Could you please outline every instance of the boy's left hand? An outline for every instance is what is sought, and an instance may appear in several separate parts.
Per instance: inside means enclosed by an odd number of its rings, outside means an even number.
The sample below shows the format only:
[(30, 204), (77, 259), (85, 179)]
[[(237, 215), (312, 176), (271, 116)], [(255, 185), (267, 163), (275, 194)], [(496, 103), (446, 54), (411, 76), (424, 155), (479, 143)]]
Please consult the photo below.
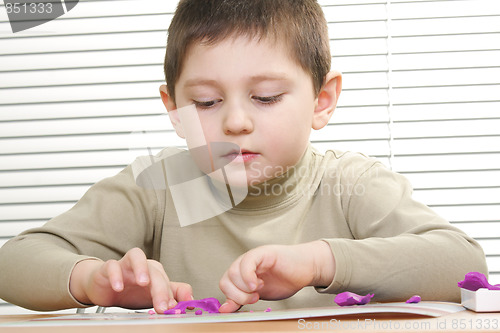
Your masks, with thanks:
[(335, 272), (335, 261), (329, 245), (323, 241), (316, 241), (312, 242), (294, 245), (266, 245), (251, 250), (241, 256), (231, 264), (230, 268), (226, 271), (218, 284), (228, 300), (220, 307), (219, 312), (233, 312), (239, 309), (242, 305), (256, 303), (259, 299), (272, 300), (283, 299), (292, 296), (305, 286), (328, 286), (333, 279)]

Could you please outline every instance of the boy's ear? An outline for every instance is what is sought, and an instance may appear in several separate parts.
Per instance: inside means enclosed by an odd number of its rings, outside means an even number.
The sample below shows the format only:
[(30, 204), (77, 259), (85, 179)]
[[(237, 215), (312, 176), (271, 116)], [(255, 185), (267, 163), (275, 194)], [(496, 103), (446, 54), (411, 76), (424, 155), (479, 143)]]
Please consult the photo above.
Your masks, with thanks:
[(318, 130), (322, 128), (327, 125), (336, 107), (338, 100), (342, 87), (342, 76), (340, 72), (330, 71), (326, 76), (324, 85), (318, 95), (313, 117), (312, 128)]
[(161, 85), (159, 89), (162, 101), (168, 112), (169, 117), (172, 124), (178, 136), (182, 138), (185, 138), (184, 132), (176, 106), (172, 98), (169, 96), (166, 85)]

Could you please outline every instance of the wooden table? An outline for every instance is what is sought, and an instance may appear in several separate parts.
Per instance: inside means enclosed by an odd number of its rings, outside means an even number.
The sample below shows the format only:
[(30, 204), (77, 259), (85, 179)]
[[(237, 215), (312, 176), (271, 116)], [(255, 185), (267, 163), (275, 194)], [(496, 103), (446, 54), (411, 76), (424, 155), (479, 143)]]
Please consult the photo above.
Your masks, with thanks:
[(333, 317), (246, 322), (209, 323), (187, 324), (154, 323), (145, 325), (131, 323), (113, 325), (105, 324), (101, 322), (93, 322), (92, 325), (78, 326), (12, 327), (1, 326), (4, 323), (23, 321), (40, 318), (46, 318), (65, 315), (38, 314), (34, 315), (0, 315), (0, 333), (18, 332), (55, 333), (61, 332), (109, 333), (146, 332), (150, 333), (187, 332), (401, 332), (405, 331), (424, 332), (451, 332), (455, 331), (472, 332), (500, 332), (500, 313), (477, 313), (470, 311), (464, 311), (437, 318), (408, 314), (383, 313), (379, 314), (345, 315)]

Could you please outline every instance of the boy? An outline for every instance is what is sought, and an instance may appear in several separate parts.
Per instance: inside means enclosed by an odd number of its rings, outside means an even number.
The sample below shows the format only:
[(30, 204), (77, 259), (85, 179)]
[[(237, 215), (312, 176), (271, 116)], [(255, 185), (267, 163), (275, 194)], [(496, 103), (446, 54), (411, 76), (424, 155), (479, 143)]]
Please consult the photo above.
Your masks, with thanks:
[[(186, 139), (192, 152), (206, 144), (207, 150), (193, 154), (193, 160), (206, 159), (198, 166), (206, 173), (214, 173), (225, 165), (238, 165), (244, 172), (234, 171), (205, 178), (203, 187), (186, 195), (217, 200), (223, 192), (245, 188), (247, 195), (224, 211), (197, 223), (181, 226), (182, 209), (176, 200), (171, 177), (166, 173), (168, 185), (165, 189), (138, 185), (137, 165), (130, 165), (118, 175), (95, 184), (72, 209), (48, 222), (44, 227), (27, 231), (7, 243), (0, 251), (0, 298), (36, 310), (50, 310), (91, 305), (143, 308), (154, 307), (160, 314), (180, 301), (214, 296), (223, 302), (220, 312), (232, 312), (244, 305), (246, 309), (264, 309), (270, 305), (261, 300), (273, 300), (272, 309), (333, 305), (333, 294), (348, 290), (361, 294), (374, 293), (377, 301), (404, 300), (417, 293), (425, 300), (459, 301), (459, 291), (456, 285), (468, 271), (487, 272), (483, 251), (476, 242), (423, 205), (412, 200), (410, 186), (403, 177), (388, 170), (376, 161), (358, 154), (329, 151), (323, 156), (311, 148), (308, 140), (311, 129), (319, 130), (327, 124), (335, 108), (341, 89), (341, 75), (330, 70), (330, 57), (326, 23), (321, 9), (315, 0), (181, 0), (170, 26), (165, 64), (167, 85), (159, 89), (176, 132)], [(214, 148), (216, 142), (239, 148), (220, 153)], [(166, 166), (171, 155), (161, 153), (156, 157)], [(235, 187), (228, 179), (239, 179)]]

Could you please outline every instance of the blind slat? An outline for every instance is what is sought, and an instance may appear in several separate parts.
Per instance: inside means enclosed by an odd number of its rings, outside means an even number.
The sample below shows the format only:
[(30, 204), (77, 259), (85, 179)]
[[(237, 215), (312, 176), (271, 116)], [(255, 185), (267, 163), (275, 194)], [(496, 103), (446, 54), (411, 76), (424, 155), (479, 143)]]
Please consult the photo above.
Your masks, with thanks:
[(0, 205), (0, 223), (4, 220), (14, 221), (19, 220), (23, 220), (38, 219), (47, 220), (60, 214), (68, 210), (74, 206), (74, 202), (66, 203), (61, 203), (55, 202), (48, 204), (37, 204), (15, 205)]
[(464, 17), (456, 18), (432, 19), (425, 18), (417, 20), (395, 20), (391, 22), (395, 37), (426, 35), (453, 34), (466, 34), (490, 32), (500, 31), (500, 14), (497, 16)]
[[(484, 221), (498, 221), (498, 213), (500, 210), (500, 203), (495, 205), (467, 205), (445, 206), (432, 206), (432, 208), (442, 216), (448, 220), (454, 222)], [(500, 239), (495, 239), (496, 244), (500, 244)], [(493, 253), (489, 251), (485, 253)], [(498, 249), (495, 251), (498, 252)]]
[(359, 108), (351, 107), (345, 108), (347, 107), (338, 106), (334, 112), (334, 118), (329, 120), (331, 124), (354, 123), (361, 123), (384, 122), (389, 123), (389, 115), (386, 107), (357, 107)]
[(133, 100), (131, 99), (122, 101), (118, 100), (110, 101), (80, 102), (40, 104), (36, 105), (21, 104), (2, 106), (0, 102), (0, 122), (17, 121), (27, 121), (51, 119), (76, 119), (112, 117), (117, 121), (124, 116), (151, 115), (157, 115), (164, 114), (166, 111), (161, 101), (154, 99), (141, 99)]
[(158, 98), (158, 90), (161, 82), (150, 82), (146, 83), (115, 84), (102, 86), (98, 84), (81, 86), (45, 87), (35, 89), (31, 89), (28, 95), (24, 89), (8, 89), (2, 100), (2, 104), (31, 103), (40, 103), (74, 101), (97, 100), (122, 99), (137, 98)]
[(5, 187), (24, 187), (79, 184), (92, 184), (102, 179), (117, 174), (123, 167), (108, 167), (102, 168), (94, 167), (92, 168), (75, 169), (40, 170), (18, 171), (6, 171), (0, 172), (0, 188)]
[[(1, 74), (4, 81), (0, 84), (0, 88), (21, 87), (37, 87), (59, 85), (91, 84), (102, 83), (123, 82), (150, 81), (152, 80), (159, 81), (163, 80), (163, 68), (159, 65), (143, 65), (139, 66), (129, 66), (125, 68), (116, 67), (114, 68), (98, 68), (84, 70), (80, 69), (71, 69), (52, 71), (44, 71), (10, 72)], [(50, 74), (50, 79), (46, 78)], [(5, 86), (8, 82), (9, 86)]]
[(490, 15), (495, 14), (500, 16), (500, 8), (497, 6), (492, 6), (492, 0), (475, 0), (471, 1), (456, 1), (454, 4), (449, 1), (411, 2), (397, 3), (399, 1), (391, 1), (391, 12), (392, 18), (396, 20), (432, 17), (459, 17)]
[(394, 37), (392, 41), (393, 51), (394, 54), (420, 53), (431, 52), (449, 52), (469, 50), (473, 51), (484, 50), (500, 50), (500, 33), (495, 33), (480, 35), (459, 35), (420, 37)]
[(392, 86), (396, 88), (403, 87), (433, 86), (431, 87), (442, 86), (464, 85), (487, 84), (498, 84), (498, 78), (500, 75), (500, 59), (497, 67), (461, 69), (447, 69), (428, 71), (429, 70), (424, 70), (397, 72), (392, 72)]
[[(438, 69), (459, 68), (480, 68), (484, 67), (488, 68), (493, 67), (498, 67), (500, 64), (500, 50), (492, 50), (489, 46), (487, 50), (465, 51), (459, 51), (452, 53), (395, 54), (391, 56), (391, 65), (394, 72), (405, 71)], [(429, 75), (438, 79), (442, 79), (441, 77), (430, 71)]]
[[(15, 50), (15, 52), (1, 53), (0, 54), (24, 54), (43, 53), (66, 52), (74, 51), (87, 52), (92, 50), (127, 49), (142, 48), (161, 47), (165, 48), (166, 34), (164, 31), (154, 32), (137, 32), (125, 33), (119, 38), (113, 34), (64, 36), (31, 38), (31, 40), (21, 39), (5, 39), (1, 41), (3, 46), (2, 50)], [(127, 44), (123, 44), (123, 39), (127, 39)]]
[(394, 159), (393, 166), (396, 171), (401, 172), (446, 171), (475, 170), (500, 170), (500, 153), (482, 153), (477, 154), (460, 154), (440, 155), (398, 156)]
[(144, 133), (142, 132), (126, 134), (116, 134), (96, 135), (90, 134), (81, 136), (57, 137), (48, 137), (13, 139), (0, 140), (0, 149), (3, 154), (32, 154), (52, 152), (69, 152), (80, 151), (130, 149), (149, 147), (162, 147), (166, 141), (177, 146), (186, 144), (172, 131), (156, 132)]
[(394, 94), (393, 101), (394, 105), (430, 104), (439, 103), (454, 103), (465, 102), (488, 101), (500, 101), (500, 84), (496, 84), (494, 85), (471, 86), (419, 88), (404, 88), (398, 89)]
[(67, 153), (55, 153), (24, 155), (7, 155), (1, 156), (2, 162), (0, 165), (0, 171), (26, 170), (64, 168), (100, 167), (125, 165), (134, 161), (136, 155), (133, 151), (126, 150), (122, 151), (103, 151), (89, 152)]
[[(102, 0), (100, 1), (80, 1), (75, 8), (56, 20), (46, 23), (43, 27), (49, 27), (57, 26), (61, 21), (68, 20), (74, 21), (76, 25), (81, 25), (85, 26), (85, 20), (73, 20), (79, 18), (98, 17), (121, 16), (125, 15), (134, 16), (146, 14), (173, 13), (177, 5), (177, 1), (167, 1), (145, 0), (138, 1), (116, 0)], [(39, 35), (40, 31), (44, 34), (51, 30), (48, 28), (34, 28), (22, 33), (25, 34)], [(7, 21), (7, 16), (5, 11), (0, 11), (0, 21)], [(14, 38), (20, 35), (6, 34), (12, 38)], [(52, 26), (47, 25), (52, 23)]]
[[(165, 54), (164, 47), (155, 47), (151, 46), (136, 50), (132, 49), (110, 50), (108, 49), (96, 51), (84, 51), (72, 53), (48, 54), (27, 54), (11, 56), (1, 56), (0, 67), (0, 71), (10, 71), (50, 69), (55, 70), (61, 68), (80, 68), (84, 69), (89, 68), (112, 67), (150, 64), (161, 65)], [(77, 57), (79, 62), (74, 62)]]
[[(5, 122), (0, 122), (0, 138), (19, 137), (35, 137), (49, 135), (65, 135), (113, 133), (129, 133), (142, 130), (147, 131), (165, 131), (172, 130), (173, 128), (167, 115), (163, 115), (124, 117), (117, 119), (112, 117), (108, 118), (70, 119), (60, 119), (39, 121)], [(1, 139), (0, 143), (5, 149), (9, 149), (8, 145), (3, 146)]]
[[(99, 15), (96, 11), (89, 17), (85, 18), (86, 25), (75, 23), (75, 16), (71, 17), (69, 14), (74, 12), (73, 10), (54, 21), (49, 22), (51, 29), (43, 36), (51, 36), (48, 38), (53, 38), (54, 36), (71, 35), (113, 34), (135, 31), (165, 31), (165, 24), (171, 21), (172, 14), (164, 12), (158, 12), (150, 15), (151, 20), (146, 20), (139, 13), (127, 14), (129, 16), (106, 16), (106, 12)], [(27, 30), (21, 35), (15, 34), (0, 36), (0, 39), (19, 40), (26, 40), (30, 37), (39, 38), (40, 34), (31, 33), (32, 30)], [(10, 30), (9, 23), (0, 23), (0, 29)], [(78, 11), (79, 13), (82, 1), (78, 5)], [(149, 5), (145, 2), (145, 6)], [(84, 9), (87, 5), (83, 5)]]
[(78, 186), (56, 186), (58, 187), (49, 186), (41, 188), (16, 188), (0, 189), (0, 205), (12, 204), (29, 203), (51, 202), (72, 201), (76, 201), (83, 196), (83, 195), (87, 190), (89, 186), (87, 185), (82, 185)]
[(500, 135), (499, 129), (500, 127), (500, 113), (498, 119), (483, 119), (461, 120), (452, 120), (434, 121), (414, 123), (406, 122), (400, 122), (394, 125), (394, 138), (415, 138), (440, 137), (444, 138), (451, 137), (467, 137), (477, 135)]
[(440, 188), (472, 188), (477, 187), (500, 186), (500, 169), (498, 170), (487, 171), (481, 170), (483, 171), (442, 172), (432, 173), (434, 172), (416, 173), (405, 174), (415, 188), (425, 189)]
[(496, 237), (500, 237), (500, 221), (495, 221), (491, 222), (481, 222), (461, 223), (455, 225), (472, 237), (479, 238)]
[(500, 134), (496, 136), (447, 138), (423, 139), (406, 139), (404, 140), (397, 138), (392, 142), (393, 154), (400, 155), (444, 154), (477, 153), (496, 152), (500, 152)]
[[(462, 205), (477, 204), (494, 204), (498, 203), (498, 199), (500, 196), (500, 185), (499, 187), (487, 188), (457, 189), (426, 190), (418, 190), (414, 192), (414, 195), (417, 200), (424, 201), (429, 205), (457, 205), (464, 204)], [(500, 228), (498, 228), (499, 233), (494, 237), (500, 237)], [(497, 225), (491, 225), (490, 227), (494, 230)]]
[(395, 123), (401, 122), (416, 121), (420, 122), (425, 121), (429, 122), (434, 121), (468, 119), (481, 119), (498, 118), (499, 114), (500, 102), (493, 102), (477, 101), (479, 102), (454, 103), (427, 105), (415, 105), (393, 106), (391, 114)]
[[(313, 131), (311, 135), (311, 140), (349, 140), (349, 139), (353, 140), (382, 139), (389, 139), (387, 131), (387, 124), (381, 123), (373, 123), (371, 124), (363, 124), (359, 125), (353, 124), (331, 124), (319, 131)], [(358, 133), (362, 129), (364, 133)]]
[[(380, 55), (349, 55), (345, 56), (337, 55), (332, 58), (333, 67), (337, 70), (341, 71), (343, 73), (363, 73), (375, 71), (387, 72), (388, 68), (386, 52), (382, 52), (384, 53)], [(333, 48), (337, 50), (337, 44), (333, 42)]]

